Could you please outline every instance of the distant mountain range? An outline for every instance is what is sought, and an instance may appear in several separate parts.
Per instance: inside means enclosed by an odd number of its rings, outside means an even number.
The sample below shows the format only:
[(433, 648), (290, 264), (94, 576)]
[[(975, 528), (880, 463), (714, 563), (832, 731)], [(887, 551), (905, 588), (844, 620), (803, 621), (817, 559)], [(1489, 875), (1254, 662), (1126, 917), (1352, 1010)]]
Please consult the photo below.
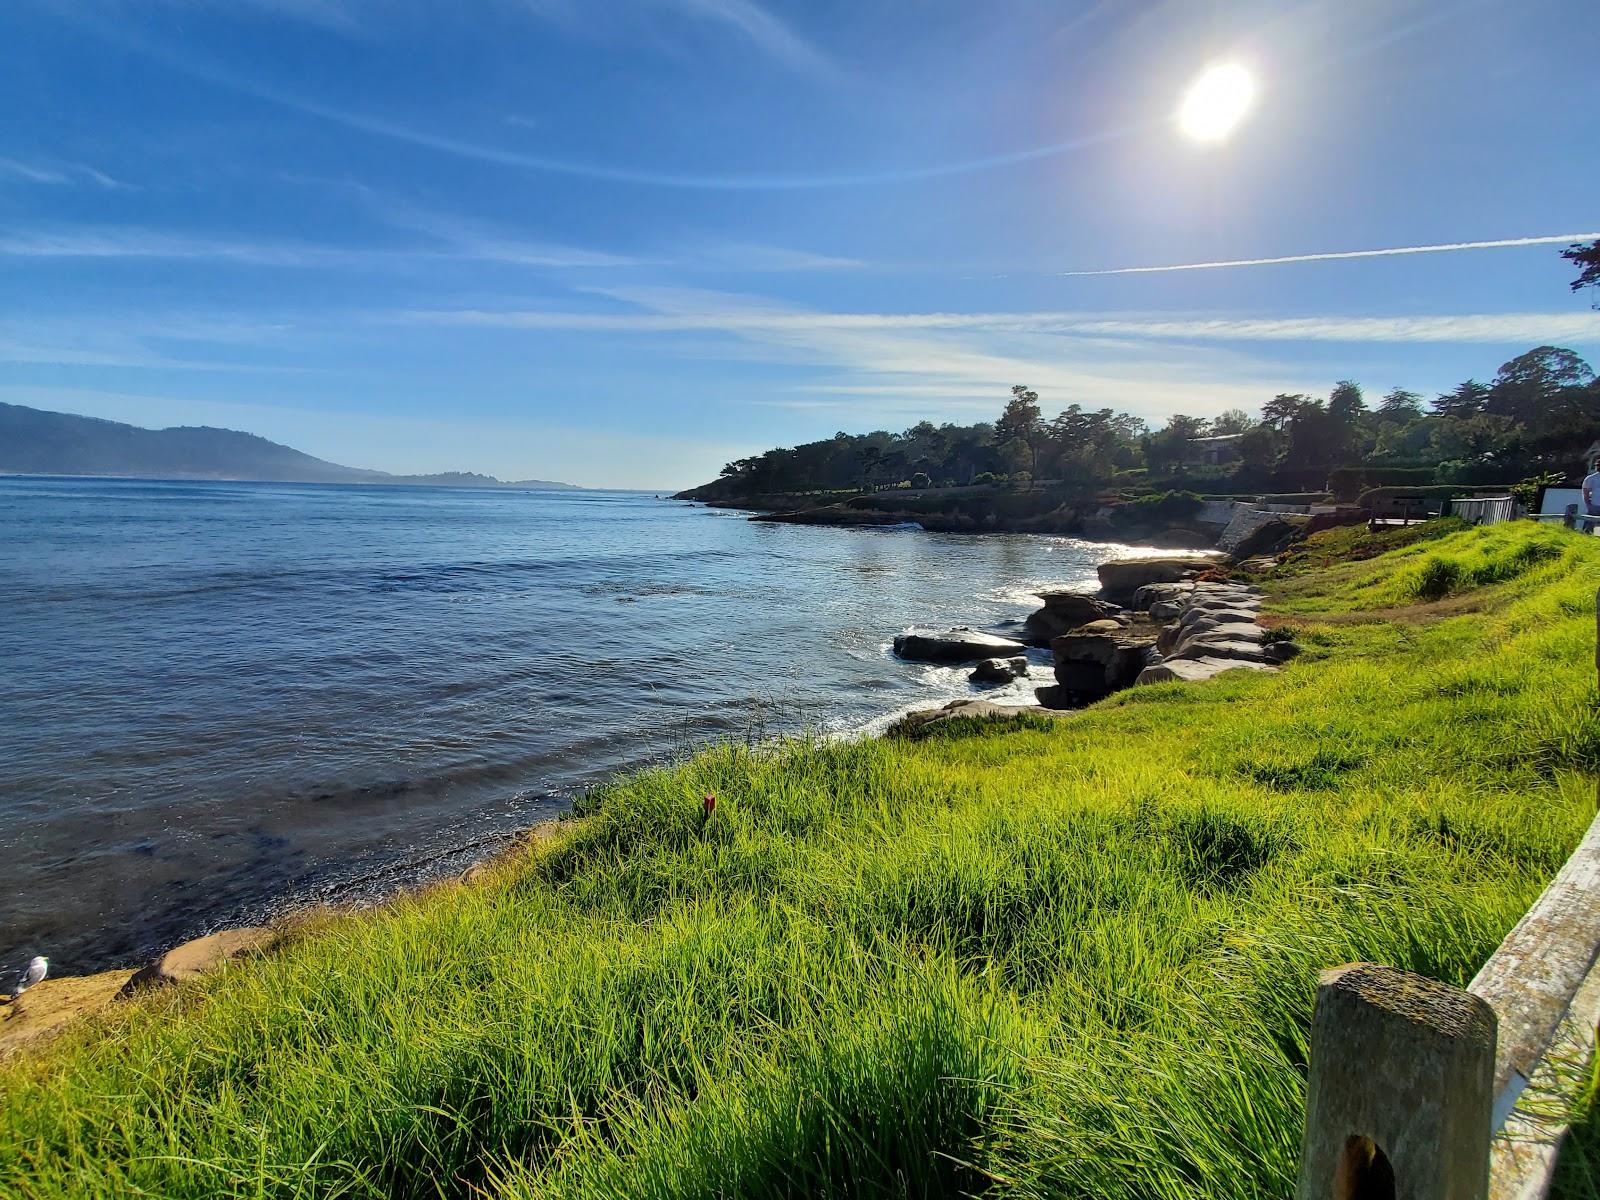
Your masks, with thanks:
[(202, 426), (148, 429), (113, 421), (0, 403), (0, 474), (80, 475), (285, 482), (494, 487), (573, 488), (572, 484), (540, 480), (502, 481), (490, 476), (468, 472), (446, 472), (424, 475), (398, 475), (331, 463), (250, 433)]

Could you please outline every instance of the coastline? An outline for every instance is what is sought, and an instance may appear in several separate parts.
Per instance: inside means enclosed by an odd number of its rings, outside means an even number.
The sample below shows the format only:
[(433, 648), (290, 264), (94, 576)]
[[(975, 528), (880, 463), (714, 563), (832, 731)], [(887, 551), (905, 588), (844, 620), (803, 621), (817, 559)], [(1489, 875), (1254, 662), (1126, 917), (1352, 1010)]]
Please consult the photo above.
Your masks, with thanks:
[[(868, 1178), (883, 1144), (916, 1147), (916, 1163), (975, 1162), (983, 1178), (1045, 1172), (1061, 1192), (1140, 1195), (1225, 1115), (1264, 1195), (1298, 1134), (1304, 1094), (1302, 1047), (1316, 971), (1330, 961), (1381, 961), (1465, 981), (1519, 919), (1592, 818), (1591, 741), (1583, 736), (1592, 597), (1600, 564), (1588, 541), (1530, 527), (1466, 531), (1448, 525), (1428, 546), (1323, 570), (1321, 540), (1266, 581), (1273, 622), (1300, 631), (1308, 653), (1279, 674), (1237, 672), (1205, 685), (1149, 689), (1052, 720), (955, 721), (935, 737), (712, 750), (672, 770), (639, 774), (605, 789), (577, 820), (550, 823), (479, 871), (356, 915), (309, 913), (275, 951), (92, 1020), (50, 1051), (46, 1067), (6, 1066), (0, 1133), (12, 1149), (10, 1184), (26, 1169), (41, 1195), (117, 1174), (153, 1194), (204, 1194), (224, 1156), (253, 1181), (252, 1146), (285, 1178), (328, 1191), (352, 1179), (460, 1177), (516, 1168), (537, 1195), (579, 1178), (596, 1197), (664, 1149), (739, 1193), (758, 1171), (821, 1161), (837, 1180)], [(1417, 613), (1426, 562), (1482, 564), (1470, 611), (1448, 597)], [(1517, 760), (1475, 731), (1539, 711)], [(1062, 1131), (1118, 1154), (1055, 1154)], [(582, 1123), (621, 1113), (614, 1140), (591, 1141)], [(927, 1181), (941, 1195), (980, 1179), (965, 1175)], [(1393, 549), (1362, 531), (1333, 545)], [(797, 1110), (824, 1121), (791, 1137)], [(1104, 1128), (1106, 1094), (1127, 1117)], [(16, 1155), (45, 1135), (48, 1155)]]
[[(1036, 694), (1052, 685), (1048, 648), (1029, 647), (1032, 672), (1004, 685), (979, 686), (965, 682), (971, 663), (938, 664), (897, 657), (887, 635), (878, 649), (901, 672), (923, 676), (928, 691), (850, 724), (834, 727), (808, 721), (797, 728), (772, 733), (753, 727), (683, 744), (667, 752), (633, 756), (579, 787), (555, 793), (539, 788), (518, 788), (518, 795), (538, 795), (558, 805), (554, 815), (517, 828), (491, 832), (444, 848), (420, 848), (401, 858), (379, 864), (372, 871), (268, 896), (245, 910), (200, 923), (177, 947), (243, 926), (294, 929), (323, 915), (378, 911), (410, 897), (484, 877), (550, 840), (557, 832), (585, 819), (574, 815), (588, 794), (623, 784), (648, 771), (678, 769), (697, 755), (731, 745), (776, 753), (793, 744), (822, 741), (850, 742), (892, 736), (908, 717), (971, 702), (1018, 712), (1052, 713)], [(95, 974), (133, 972), (151, 962), (147, 955), (99, 965)], [(1094, 543), (1118, 551), (1120, 558), (1140, 559), (1158, 548), (1120, 543)], [(1029, 609), (1036, 608), (1040, 592), (1013, 587), (1007, 601)], [(1022, 624), (1021, 615), (995, 627), (1012, 636)], [(1181, 557), (1202, 564), (1206, 558), (1179, 550)], [(927, 678), (934, 672), (946, 677), (942, 687)], [(949, 678), (963, 680), (952, 697)]]
[[(967, 669), (901, 660), (892, 653), (891, 642), (898, 625), (882, 628), (875, 655), (889, 673), (915, 693), (844, 723), (834, 723), (826, 709), (802, 717), (798, 725), (768, 735), (758, 726), (690, 737), (666, 749), (639, 744), (622, 760), (574, 786), (529, 787), (526, 779), (515, 786), (514, 796), (535, 798), (526, 802), (557, 814), (554, 818), (537, 816), (532, 824), (493, 830), (450, 844), (418, 842), (397, 855), (373, 862), (369, 868), (262, 893), (258, 899), (225, 900), (213, 917), (174, 932), (180, 939), (210, 935), (220, 929), (292, 920), (297, 913), (324, 909), (355, 910), (382, 906), (399, 896), (449, 880), (517, 850), (529, 831), (571, 812), (586, 793), (653, 768), (674, 766), (718, 742), (760, 740), (768, 743), (810, 737), (853, 741), (880, 736), (911, 713), (966, 698), (1024, 707), (1039, 707), (1034, 688), (1051, 684), (1048, 651), (1035, 649), (1033, 675), (1002, 687), (973, 687), (966, 682)], [(1010, 635), (1038, 603), (1038, 585), (1007, 584), (985, 591), (986, 578), (973, 578), (972, 595), (985, 608), (1014, 608), (1014, 614), (994, 627)], [(137, 954), (97, 954), (85, 964), (88, 970), (132, 969), (174, 943), (170, 940), (146, 941)], [(1154, 553), (1153, 547), (1070, 539), (1125, 557)], [(111, 945), (129, 939), (117, 924), (107, 924), (96, 938)], [(1061, 545), (1060, 538), (1046, 535), (1035, 544)], [(722, 711), (716, 704), (707, 704), (702, 717)], [(58, 948), (46, 942), (37, 948), (48, 953)], [(852, 692), (857, 701), (871, 696), (871, 692)], [(1059, 576), (1049, 587), (1064, 586)]]

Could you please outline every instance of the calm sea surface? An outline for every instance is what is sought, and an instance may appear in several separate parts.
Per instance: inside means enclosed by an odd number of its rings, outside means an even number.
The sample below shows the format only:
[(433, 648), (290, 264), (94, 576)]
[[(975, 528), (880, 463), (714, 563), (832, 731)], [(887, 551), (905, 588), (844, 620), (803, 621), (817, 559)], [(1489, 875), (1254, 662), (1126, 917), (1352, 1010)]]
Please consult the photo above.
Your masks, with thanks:
[[(123, 964), (219, 925), (253, 921), (296, 901), (365, 899), (464, 867), (609, 774), (715, 739), (812, 728), (840, 732), (874, 727), (899, 710), (973, 692), (963, 670), (900, 663), (888, 652), (892, 635), (913, 624), (1011, 628), (1034, 606), (1035, 587), (1092, 584), (1095, 563), (1133, 551), (1056, 537), (934, 535), (910, 529), (845, 530), (752, 523), (739, 514), (626, 493), (0, 478), (0, 975), (42, 952), (63, 975)], [(1034, 680), (998, 697), (1019, 701), (1048, 676), (1047, 656), (1035, 656)]]

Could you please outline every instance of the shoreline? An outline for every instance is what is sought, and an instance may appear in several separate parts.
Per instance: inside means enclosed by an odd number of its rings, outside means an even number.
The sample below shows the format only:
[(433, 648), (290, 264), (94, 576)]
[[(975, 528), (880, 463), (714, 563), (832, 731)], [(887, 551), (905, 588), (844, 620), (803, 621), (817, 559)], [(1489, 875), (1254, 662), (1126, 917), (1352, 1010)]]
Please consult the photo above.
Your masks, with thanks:
[[(1051, 686), (1048, 677), (1031, 674), (997, 687), (968, 686), (954, 696), (933, 685), (919, 685), (919, 695), (846, 725), (831, 727), (809, 718), (795, 728), (779, 732), (728, 732), (662, 752), (631, 757), (581, 785), (559, 790), (518, 789), (517, 795), (537, 794), (559, 805), (555, 812), (528, 825), (483, 834), (444, 848), (418, 848), (352, 876), (335, 878), (267, 896), (197, 925), (177, 946), (243, 926), (292, 927), (310, 914), (371, 912), (414, 895), (476, 877), (523, 853), (529, 838), (544, 841), (547, 832), (574, 821), (573, 810), (588, 792), (617, 784), (654, 769), (674, 769), (706, 750), (742, 742), (754, 748), (773, 749), (808, 740), (849, 742), (891, 736), (909, 717), (971, 702), (1018, 712), (1075, 712), (1088, 705), (1056, 710), (1039, 701), (1038, 690)], [(142, 956), (91, 958), (96, 971), (56, 978), (87, 978), (97, 974), (137, 970), (177, 947), (170, 945)], [(947, 668), (964, 679), (972, 664), (938, 664), (897, 657), (888, 638), (879, 647), (887, 660), (905, 673)], [(1089, 543), (1119, 548), (1126, 557), (1140, 557), (1156, 548), (1114, 543)], [(461, 859), (481, 845), (488, 852), (440, 870), (434, 864)], [(995, 627), (1008, 629), (1022, 623), (1020, 617)], [(1036, 601), (1042, 593), (1030, 590), (1022, 593)], [(1047, 669), (1043, 663), (1030, 663), (1035, 670)], [(1036, 656), (1049, 651), (1030, 646)], [(1194, 562), (1206, 561), (1194, 552)], [(1047, 538), (1067, 535), (1028, 535)]]

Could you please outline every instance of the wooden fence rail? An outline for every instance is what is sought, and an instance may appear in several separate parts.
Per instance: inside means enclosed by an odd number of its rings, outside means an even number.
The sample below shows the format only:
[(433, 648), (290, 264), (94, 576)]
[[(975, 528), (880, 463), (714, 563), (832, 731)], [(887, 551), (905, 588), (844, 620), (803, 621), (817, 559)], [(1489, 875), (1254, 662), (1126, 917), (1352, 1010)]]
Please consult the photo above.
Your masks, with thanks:
[[(1394, 968), (1360, 962), (1322, 972), (1314, 1012), (1305, 1127), (1296, 1200), (1539, 1200), (1548, 1193), (1570, 1110), (1570, 1095), (1594, 1053), (1600, 1005), (1600, 824), (1598, 815), (1570, 859), (1465, 990)], [(1530, 1088), (1555, 1104), (1517, 1107)], [(1600, 674), (1600, 599), (1597, 595), (1597, 670)]]

